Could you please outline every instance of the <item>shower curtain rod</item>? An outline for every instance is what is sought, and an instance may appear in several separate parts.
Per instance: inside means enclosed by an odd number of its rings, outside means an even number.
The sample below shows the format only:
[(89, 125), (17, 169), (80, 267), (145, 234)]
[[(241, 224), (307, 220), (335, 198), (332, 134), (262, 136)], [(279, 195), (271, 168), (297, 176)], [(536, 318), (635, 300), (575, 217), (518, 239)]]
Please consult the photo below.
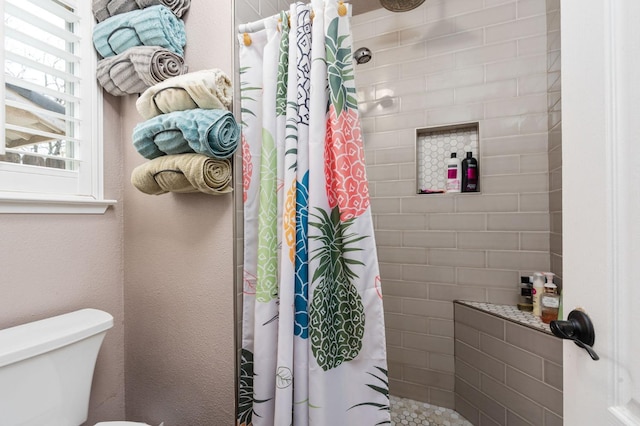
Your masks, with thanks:
[[(269, 17), (250, 23), (242, 24), (238, 25), (238, 33), (242, 34), (245, 33), (252, 33), (257, 32), (264, 29), (266, 22), (270, 20), (279, 18), (279, 14), (276, 14)], [(344, 5), (347, 6), (348, 16), (351, 16), (352, 7), (350, 3), (345, 2)], [(287, 11), (287, 16), (289, 13)]]

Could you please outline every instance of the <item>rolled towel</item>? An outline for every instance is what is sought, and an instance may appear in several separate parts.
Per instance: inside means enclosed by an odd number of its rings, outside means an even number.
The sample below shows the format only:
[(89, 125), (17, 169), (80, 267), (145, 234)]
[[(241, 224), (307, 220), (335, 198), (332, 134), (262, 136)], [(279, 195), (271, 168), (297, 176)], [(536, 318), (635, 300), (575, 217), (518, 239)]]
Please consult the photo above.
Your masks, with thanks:
[(208, 109), (230, 109), (233, 94), (231, 78), (220, 69), (208, 69), (189, 73), (168, 79), (145, 90), (135, 103), (140, 114), (146, 119), (165, 113), (176, 111), (199, 108)]
[(186, 43), (185, 23), (178, 18), (166, 6), (158, 5), (129, 12), (111, 17), (95, 26), (93, 34), (94, 47), (103, 58), (109, 57), (122, 53), (128, 49), (137, 46), (158, 46), (166, 48), (182, 56), (184, 52), (183, 48)]
[(131, 94), (142, 93), (149, 87), (175, 76), (183, 74), (186, 70), (183, 58), (170, 50), (155, 46), (138, 46), (128, 49), (120, 54), (98, 61), (97, 70), (97, 78), (101, 86), (109, 93), (116, 96)]
[(131, 176), (131, 182), (139, 191), (152, 195), (158, 195), (170, 192), (186, 193), (199, 192), (216, 195), (228, 193), (232, 191), (231, 183), (232, 179), (231, 163), (229, 159), (216, 159), (199, 154), (181, 154), (158, 157), (135, 168)]
[(190, 0), (137, 0), (133, 1), (129, 0), (93, 0), (92, 7), (94, 15), (97, 21), (100, 22), (112, 16), (156, 5), (163, 5), (169, 8), (177, 17), (181, 17), (190, 8)]
[(231, 157), (237, 148), (240, 137), (240, 129), (231, 112), (217, 109), (191, 109), (193, 110), (177, 111), (160, 115), (140, 123), (134, 129), (132, 137), (134, 147), (144, 158), (151, 159), (164, 155), (188, 153), (197, 153), (216, 158), (222, 159)]

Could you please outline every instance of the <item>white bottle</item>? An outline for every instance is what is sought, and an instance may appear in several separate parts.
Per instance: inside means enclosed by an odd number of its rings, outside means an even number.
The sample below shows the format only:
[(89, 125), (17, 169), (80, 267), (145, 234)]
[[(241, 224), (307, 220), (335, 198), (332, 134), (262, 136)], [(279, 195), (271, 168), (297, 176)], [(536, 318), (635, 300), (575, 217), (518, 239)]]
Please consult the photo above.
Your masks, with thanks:
[(446, 192), (461, 192), (461, 160), (458, 158), (456, 153), (451, 153), (451, 157), (447, 162), (447, 171)]
[(545, 279), (543, 274), (539, 272), (535, 272), (533, 276), (533, 288), (532, 290), (533, 310), (532, 314), (540, 318), (541, 314), (541, 297), (544, 291), (544, 287)]

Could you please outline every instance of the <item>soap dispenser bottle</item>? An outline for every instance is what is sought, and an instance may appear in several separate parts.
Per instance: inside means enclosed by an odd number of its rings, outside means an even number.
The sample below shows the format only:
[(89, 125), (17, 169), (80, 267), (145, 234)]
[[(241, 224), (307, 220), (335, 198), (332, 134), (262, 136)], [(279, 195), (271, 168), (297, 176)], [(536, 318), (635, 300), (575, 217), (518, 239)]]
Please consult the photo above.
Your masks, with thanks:
[(472, 152), (466, 152), (466, 158), (461, 162), (462, 186), (462, 192), (478, 192), (478, 179), (479, 173), (477, 160), (474, 158)]
[(447, 162), (447, 171), (446, 192), (461, 192), (461, 162), (456, 153), (455, 152), (451, 154), (450, 158)]
[(544, 286), (545, 280), (543, 274), (539, 272), (535, 272), (533, 276), (532, 301), (533, 309), (532, 314), (538, 317), (541, 317), (541, 298), (544, 291)]

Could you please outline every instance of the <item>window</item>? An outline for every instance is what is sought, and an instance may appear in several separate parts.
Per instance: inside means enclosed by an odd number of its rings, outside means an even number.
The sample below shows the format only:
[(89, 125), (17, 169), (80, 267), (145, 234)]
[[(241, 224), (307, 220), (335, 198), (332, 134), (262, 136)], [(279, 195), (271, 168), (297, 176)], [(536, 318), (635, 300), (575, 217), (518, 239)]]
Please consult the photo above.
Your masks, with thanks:
[(0, 212), (65, 212), (102, 213), (111, 202), (103, 200), (102, 187), (101, 94), (95, 78), (96, 55), (92, 43), (93, 19), (90, 0), (3, 0), (0, 4), (4, 18), (0, 31), (4, 41), (4, 48), (0, 50), (0, 59), (4, 64), (2, 80), (4, 107), (0, 108), (0, 118), (4, 124), (0, 132)]

